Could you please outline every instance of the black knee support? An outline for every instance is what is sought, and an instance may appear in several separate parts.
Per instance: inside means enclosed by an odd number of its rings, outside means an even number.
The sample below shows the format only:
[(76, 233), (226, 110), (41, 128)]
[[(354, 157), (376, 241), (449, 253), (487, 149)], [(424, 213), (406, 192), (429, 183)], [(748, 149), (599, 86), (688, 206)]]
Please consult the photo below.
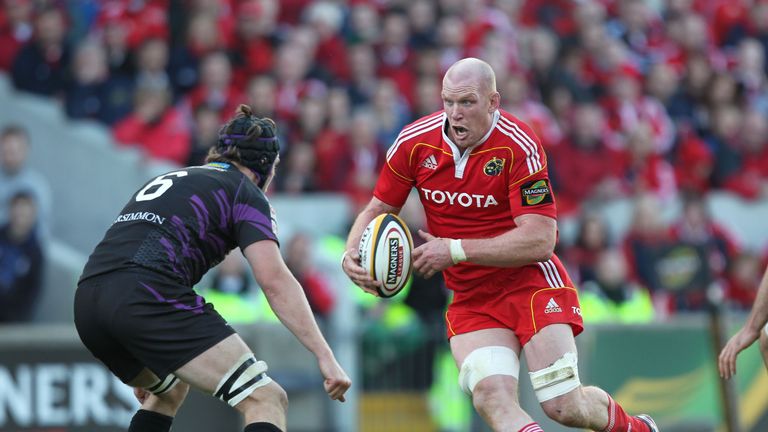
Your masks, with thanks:
[(128, 432), (169, 432), (172, 424), (173, 418), (156, 412), (141, 409), (136, 412), (131, 421)]
[(271, 423), (263, 422), (253, 423), (249, 424), (245, 427), (244, 432), (283, 432), (278, 427)]

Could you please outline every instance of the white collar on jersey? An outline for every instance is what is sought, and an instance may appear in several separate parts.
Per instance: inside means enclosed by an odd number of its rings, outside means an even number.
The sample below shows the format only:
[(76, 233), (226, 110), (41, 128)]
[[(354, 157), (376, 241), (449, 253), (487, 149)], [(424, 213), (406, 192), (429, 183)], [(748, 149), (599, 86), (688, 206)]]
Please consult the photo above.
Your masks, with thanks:
[(448, 121), (447, 117), (444, 112), (444, 121), (442, 129), (442, 134), (443, 138), (447, 143), (451, 149), (453, 156), (455, 167), (454, 177), (459, 179), (463, 178), (464, 170), (468, 161), (469, 156), (473, 149), (483, 144), (488, 139), (495, 128), (501, 113), (497, 109), (493, 114), (493, 118), (492, 123), (489, 129), (482, 139), (478, 141), (475, 145), (466, 149), (462, 154), (461, 150), (452, 141), (447, 134), (445, 126)]

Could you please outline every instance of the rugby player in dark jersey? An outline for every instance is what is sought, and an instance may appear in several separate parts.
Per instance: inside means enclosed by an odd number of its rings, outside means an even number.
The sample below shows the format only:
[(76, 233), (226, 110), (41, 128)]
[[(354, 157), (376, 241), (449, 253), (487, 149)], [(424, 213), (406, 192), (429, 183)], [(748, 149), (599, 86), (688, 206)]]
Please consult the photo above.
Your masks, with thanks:
[(90, 257), (81, 276), (75, 298), (75, 324), (84, 345), (122, 381), (133, 387), (142, 406), (132, 419), (129, 431), (167, 432), (191, 385), (228, 403), (244, 415), (247, 432), (285, 431), (287, 399), (285, 391), (267, 375), (267, 363), (257, 360), (251, 350), (218, 313), (191, 288), (232, 249), (239, 246), (274, 311), (286, 327), (316, 356), (326, 392), (332, 399), (342, 401), (351, 382), (335, 358), (316, 323), (301, 286), (287, 268), (279, 252), (273, 212), (264, 193), (275, 174), (279, 150), (275, 124), (271, 119), (254, 117), (249, 106), (241, 105), (233, 118), (221, 128), (219, 141), (207, 156), (206, 165), (179, 169), (150, 180), (130, 198)]

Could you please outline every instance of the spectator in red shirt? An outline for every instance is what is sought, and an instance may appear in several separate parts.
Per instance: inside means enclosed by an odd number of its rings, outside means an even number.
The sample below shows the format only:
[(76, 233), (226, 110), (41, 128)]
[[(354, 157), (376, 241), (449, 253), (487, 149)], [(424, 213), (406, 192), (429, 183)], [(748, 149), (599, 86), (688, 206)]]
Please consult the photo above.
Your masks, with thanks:
[(755, 111), (747, 111), (741, 116), (738, 134), (732, 142), (731, 147), (722, 150), (723, 158), (727, 154), (732, 158), (734, 163), (724, 177), (724, 187), (748, 199), (764, 199), (768, 197), (768, 121), (763, 113)]
[(321, 271), (314, 267), (312, 256), (312, 240), (308, 235), (301, 233), (296, 233), (289, 241), (286, 248), (286, 253), (285, 262), (288, 267), (304, 289), (312, 311), (317, 315), (324, 318), (328, 318), (335, 306), (336, 296), (330, 284)]
[(557, 193), (558, 212), (565, 215), (577, 212), (582, 203), (593, 199), (599, 201), (622, 196), (619, 179), (619, 154), (603, 144), (606, 130), (603, 112), (597, 104), (587, 103), (575, 106), (572, 120), (568, 128), (569, 132), (562, 142), (553, 148), (551, 153), (553, 162), (551, 168)]
[(316, 2), (305, 11), (305, 20), (311, 27), (317, 35), (317, 48), (314, 60), (315, 66), (319, 67), (322, 78), (328, 83), (349, 81), (350, 73), (347, 58), (347, 49), (340, 35), (340, 29), (343, 22), (343, 11), (340, 5), (329, 2)]
[(168, 89), (145, 85), (137, 88), (134, 98), (134, 110), (130, 115), (115, 125), (113, 132), (117, 141), (123, 145), (136, 146), (142, 149), (152, 158), (170, 161), (182, 165), (186, 163), (190, 152), (190, 142), (189, 129), (181, 113), (171, 105), (171, 95)]
[(110, 74), (116, 76), (126, 76), (132, 79), (136, 68), (134, 57), (135, 53), (133, 48), (129, 46), (129, 37), (133, 24), (132, 20), (128, 18), (123, 7), (117, 3), (110, 2), (103, 5), (92, 32), (97, 37), (103, 41), (106, 51)]
[(277, 2), (252, 0), (243, 0), (238, 4), (236, 14), (236, 34), (233, 52), (233, 62), (238, 76), (237, 81), (245, 81), (248, 77), (269, 72), (275, 60), (274, 55), (275, 39), (274, 35), (277, 24)]
[(384, 153), (376, 138), (376, 132), (377, 118), (374, 112), (364, 109), (357, 109), (352, 114), (351, 122), (349, 126), (349, 165), (346, 171), (347, 175), (345, 191), (353, 202), (355, 207), (365, 201), (370, 197), (377, 180), (377, 176), (384, 161)]
[(412, 49), (409, 45), (410, 35), (410, 27), (407, 14), (397, 11), (389, 11), (383, 16), (380, 42), (377, 48), (378, 72), (379, 77), (391, 79), (396, 85), (399, 91), (406, 99), (411, 107), (414, 99), (414, 87), (416, 78), (411, 71), (414, 59)]
[(349, 146), (347, 133), (351, 116), (351, 102), (348, 94), (341, 86), (330, 89), (328, 96), (327, 115), (328, 113), (327, 127), (322, 130), (313, 142), (315, 157), (315, 184), (320, 191), (340, 191), (346, 186), (347, 174), (350, 165), (349, 156)]
[(725, 292), (726, 300), (731, 306), (743, 311), (749, 311), (752, 307), (756, 299), (757, 291), (761, 281), (762, 271), (765, 267), (762, 263), (758, 255), (748, 252), (744, 252), (734, 257), (728, 268), (724, 281), (725, 285)]
[(628, 145), (625, 141), (628, 133), (632, 133), (643, 122), (649, 129), (653, 152), (659, 154), (665, 154), (671, 149), (675, 134), (675, 128), (663, 105), (657, 100), (642, 94), (642, 78), (637, 70), (629, 66), (623, 66), (610, 78), (609, 93), (603, 103), (604, 108), (608, 115), (608, 124), (614, 134), (613, 139), (608, 143), (620, 149)]
[(221, 119), (228, 118), (244, 100), (245, 96), (232, 81), (232, 69), (230, 60), (224, 51), (215, 51), (203, 56), (200, 65), (200, 82), (186, 98), (186, 103), (193, 112), (201, 103), (212, 107), (218, 111)]
[(620, 157), (619, 168), (625, 194), (630, 195), (647, 192), (653, 194), (663, 202), (668, 203), (677, 196), (677, 187), (673, 168), (656, 150), (652, 128), (647, 122), (641, 122), (626, 133), (626, 150), (621, 153)]
[(530, 86), (524, 74), (519, 72), (510, 74), (502, 83), (501, 87), (504, 97), (503, 108), (522, 120), (532, 128), (534, 132), (541, 140), (546, 149), (556, 146), (563, 138), (563, 134), (558, 123), (549, 108), (535, 99), (535, 95), (531, 95), (528, 90)]
[(32, 38), (33, 30), (32, 21), (34, 4), (32, 0), (5, 0), (3, 3), (3, 8), (0, 12), (0, 70), (10, 70), (18, 50)]

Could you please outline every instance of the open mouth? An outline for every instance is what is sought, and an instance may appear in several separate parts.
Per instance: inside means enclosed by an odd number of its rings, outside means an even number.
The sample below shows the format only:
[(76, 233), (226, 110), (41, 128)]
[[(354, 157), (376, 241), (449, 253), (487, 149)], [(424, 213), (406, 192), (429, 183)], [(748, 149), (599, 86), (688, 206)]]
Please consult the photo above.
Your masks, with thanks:
[(454, 132), (454, 136), (458, 139), (462, 139), (466, 137), (469, 131), (468, 129), (462, 126), (452, 126), (453, 132)]

